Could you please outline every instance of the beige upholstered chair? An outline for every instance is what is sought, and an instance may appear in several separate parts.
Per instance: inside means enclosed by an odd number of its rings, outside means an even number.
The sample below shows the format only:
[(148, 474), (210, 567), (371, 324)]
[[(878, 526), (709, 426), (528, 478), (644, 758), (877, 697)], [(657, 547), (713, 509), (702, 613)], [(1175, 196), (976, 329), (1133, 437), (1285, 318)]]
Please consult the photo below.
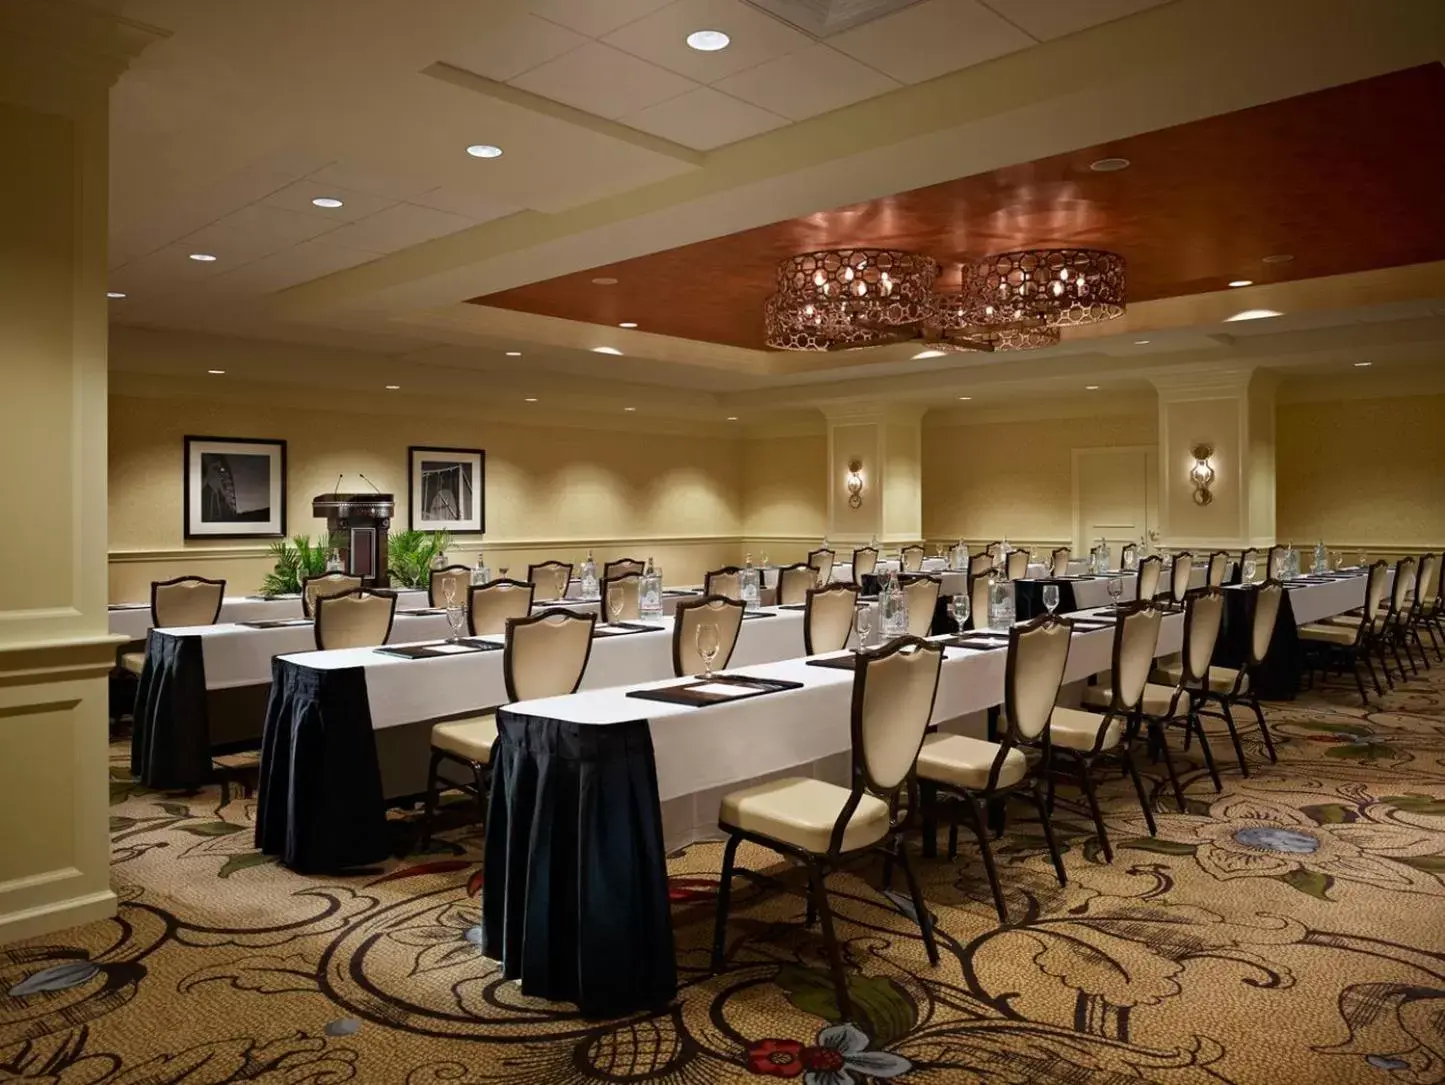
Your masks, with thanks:
[(1421, 628), (1427, 632), (1437, 653), (1437, 661), (1445, 661), (1440, 642), (1436, 635), (1439, 618), (1441, 555), (1434, 553), (1426, 553), (1420, 559), (1415, 598), (1411, 612), (1411, 633), (1421, 652), (1422, 659), (1426, 658), (1424, 644), (1419, 635)]
[(853, 550), (852, 561), (852, 570), (853, 584), (862, 585), (862, 577), (875, 574), (879, 553), (877, 549), (870, 547), (865, 547)]
[(804, 617), (804, 641), (805, 655), (810, 656), (839, 651), (845, 648), (852, 630), (859, 594), (857, 585), (838, 583), (822, 588), (810, 588), (806, 593), (806, 609)]
[(302, 583), (302, 596), (303, 612), (306, 617), (315, 617), (315, 602), (319, 597), (346, 594), (362, 589), (363, 581), (361, 577), (334, 573), (329, 573), (304, 579)]
[[(1163, 757), (1180, 812), (1185, 812), (1185, 801), (1166, 739), (1166, 729), (1172, 725), (1182, 726), (1187, 734), (1197, 737), (1216, 791), (1221, 790), (1221, 783), (1198, 712), (1223, 617), (1223, 593), (1221, 589), (1205, 587), (1190, 594), (1185, 603), (1181, 678), (1174, 686), (1147, 682), (1140, 701), (1140, 714)], [(1083, 703), (1106, 710), (1113, 702), (1113, 685), (1102, 683), (1085, 688)]]
[(545, 602), (565, 599), (570, 583), (573, 565), (556, 560), (550, 560), (545, 562), (529, 564), (527, 580), (535, 587), (534, 602)]
[(1170, 594), (1172, 603), (1176, 606), (1182, 606), (1186, 596), (1190, 589), (1190, 583), (1193, 567), (1193, 554), (1187, 550), (1174, 555), (1171, 569)]
[(1028, 576), (1029, 551), (1020, 549), (1010, 551), (1005, 558), (1005, 575), (1008, 580), (1017, 580)]
[(1163, 559), (1158, 555), (1151, 555), (1139, 561), (1136, 582), (1136, 601), (1153, 600), (1158, 593), (1158, 586), (1162, 571)]
[(832, 572), (836, 554), (830, 549), (822, 548), (810, 552), (807, 556), (807, 563), (817, 569), (819, 579), (823, 585), (830, 584), (832, 577)]
[(917, 574), (908, 577), (902, 586), (908, 610), (908, 635), (926, 638), (931, 633), (937, 602), (941, 589), (942, 577)]
[(1279, 579), (1283, 573), (1283, 563), (1287, 547), (1283, 545), (1273, 545), (1269, 549), (1267, 554), (1266, 579)]
[(970, 627), (975, 630), (989, 629), (992, 584), (995, 575), (991, 572), (971, 574), (968, 580), (968, 588), (970, 603)]
[(744, 603), (720, 595), (708, 594), (701, 598), (680, 603), (675, 610), (672, 649), (674, 675), (681, 677), (702, 673), (705, 666), (696, 646), (698, 627), (705, 623), (712, 623), (717, 626), (719, 637), (719, 648), (712, 665), (714, 672), (727, 667), (734, 650), (744, 612)]
[(314, 625), (315, 644), (319, 651), (380, 646), (387, 642), (393, 623), (397, 599), (395, 592), (358, 589), (343, 595), (320, 594), (315, 599), (316, 615)]
[(428, 590), (428, 606), (433, 607), (445, 607), (449, 605), (465, 606), (470, 586), (471, 569), (464, 565), (452, 565), (444, 568), (432, 570), (429, 577)]
[(1049, 782), (1049, 802), (1052, 807), (1055, 778), (1073, 770), (1085, 795), (1106, 862), (1113, 859), (1092, 776), (1095, 763), (1107, 757), (1118, 761), (1131, 778), (1151, 836), (1157, 832), (1151, 805), (1131, 755), (1130, 746), (1139, 724), (1142, 696), (1154, 661), (1163, 613), (1153, 601), (1128, 603), (1120, 607), (1113, 640), (1111, 698), (1103, 714), (1059, 706), (1053, 709), (1050, 722), (1050, 740), (1056, 768)]
[(1362, 663), (1369, 673), (1378, 696), (1383, 696), (1384, 690), (1374, 669), (1372, 657), (1378, 654), (1385, 667), (1381, 634), (1388, 611), (1385, 605), (1387, 577), (1387, 567), (1385, 561), (1378, 561), (1369, 567), (1366, 584), (1365, 605), (1361, 614), (1337, 616), (1298, 627), (1298, 634), (1305, 652), (1306, 666), (1316, 665), (1326, 671), (1331, 664), (1349, 663), (1364, 704), (1368, 706), (1368, 697), (1360, 672)]
[(627, 575), (635, 573), (639, 575), (645, 573), (645, 563), (636, 559), (625, 558), (606, 562), (603, 567), (603, 579)]
[(913, 545), (902, 548), (901, 553), (901, 571), (905, 573), (914, 573), (921, 572), (926, 550), (923, 545)]
[(1069, 547), (1061, 547), (1051, 551), (1051, 575), (1055, 577), (1062, 577), (1067, 575), (1072, 552)]
[(505, 634), (508, 620), (530, 616), (535, 588), (532, 583), (510, 579), (496, 579), (469, 589), (469, 629), (472, 636)]
[(971, 557), (969, 563), (969, 572), (971, 576), (978, 576), (988, 574), (994, 567), (994, 560), (991, 552), (985, 551)]
[[(183, 576), (172, 580), (152, 582), (150, 594), (151, 602), (151, 627), (156, 628), (173, 628), (216, 624), (224, 597), (226, 581), (192, 576)], [(144, 671), (145, 652), (124, 652), (118, 660), (122, 670), (138, 675)]]
[[(1060, 885), (1067, 885), (1065, 870), (1053, 834), (1043, 784), (1050, 767), (1049, 723), (1067, 665), (1072, 627), (1070, 620), (1047, 614), (1029, 622), (1013, 626), (1010, 631), (1004, 694), (1005, 735), (997, 742), (949, 733), (927, 735), (917, 757), (917, 777), (933, 789), (924, 793), (924, 803), (932, 806), (930, 795), (936, 792), (950, 799), (950, 859), (957, 857), (958, 810), (966, 811), (973, 826), (1000, 920), (1007, 923), (1008, 914), (990, 846), (986, 804), (1013, 796), (1031, 800), (1038, 813)], [(1031, 773), (1025, 749), (1039, 752), (1038, 770)], [(925, 832), (930, 832), (935, 820), (931, 810), (925, 814)]]
[(860, 653), (855, 667), (851, 707), (852, 761), (849, 787), (805, 776), (777, 779), (726, 794), (720, 805), (719, 827), (728, 834), (718, 895), (712, 969), (720, 972), (727, 956), (726, 933), (737, 847), (744, 839), (793, 860), (806, 868), (809, 882), (808, 922), (819, 916), (839, 1010), (844, 1021), (853, 1016), (850, 995), (825, 884), (825, 875), (867, 848), (885, 855), (885, 889), (894, 860), (903, 870), (930, 963), (938, 963), (929, 910), (920, 893), (903, 838), (908, 819), (899, 812), (917, 810), (914, 765), (932, 713), (943, 653), (942, 645), (902, 637), (883, 649)]
[(1121, 550), (1120, 559), (1120, 568), (1124, 570), (1128, 570), (1137, 563), (1138, 551), (1138, 544), (1131, 542), (1125, 544)]
[[(1392, 655), (1403, 682), (1405, 675), (1404, 663), (1399, 650), (1404, 639), (1403, 633), (1412, 611), (1412, 599), (1416, 583), (1416, 558), (1406, 557), (1397, 561), (1387, 603), (1383, 609), (1366, 609), (1360, 614), (1343, 615), (1327, 619), (1322, 624), (1358, 625), (1369, 621), (1373, 632), (1367, 638), (1382, 666), (1387, 682), (1393, 689), (1394, 677), (1390, 669), (1389, 659)], [(1367, 605), (1371, 583), (1367, 580)]]
[[(589, 658), (596, 616), (556, 608), (535, 616), (508, 619), (503, 662), (504, 683), (509, 703), (572, 694), (580, 685)], [(478, 820), (485, 820), (491, 752), (498, 735), (495, 709), (434, 724), (431, 735), (431, 757), (422, 836), (423, 849), (429, 843), (438, 796), (442, 783), (472, 792), (478, 802)], [(438, 772), (443, 760), (459, 764), (471, 771), (471, 785), (443, 779)]]
[(1206, 577), (1206, 586), (1223, 587), (1228, 574), (1229, 558), (1227, 551), (1217, 550), (1209, 555)]
[(705, 573), (704, 594), (722, 596), (728, 599), (738, 601), (742, 600), (740, 577), (742, 570), (736, 566), (727, 566)]
[[(601, 585), (601, 618), (602, 622), (621, 621), (634, 621), (640, 618), (640, 595), (641, 573), (632, 573), (604, 579)], [(614, 616), (613, 609), (614, 600), (618, 603), (619, 610)]]
[(777, 601), (779, 605), (792, 605), (806, 602), (808, 592), (818, 586), (820, 577), (819, 570), (806, 563), (797, 564), (781, 567), (778, 574)]

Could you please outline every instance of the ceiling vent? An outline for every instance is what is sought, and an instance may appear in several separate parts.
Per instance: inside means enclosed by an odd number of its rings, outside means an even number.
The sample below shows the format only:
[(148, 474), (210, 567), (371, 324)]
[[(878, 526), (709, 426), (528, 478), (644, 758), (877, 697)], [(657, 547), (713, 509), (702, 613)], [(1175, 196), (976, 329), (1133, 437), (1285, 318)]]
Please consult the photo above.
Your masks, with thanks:
[(746, 0), (750, 5), (791, 25), (797, 29), (818, 39), (822, 39), (912, 6), (923, 0)]

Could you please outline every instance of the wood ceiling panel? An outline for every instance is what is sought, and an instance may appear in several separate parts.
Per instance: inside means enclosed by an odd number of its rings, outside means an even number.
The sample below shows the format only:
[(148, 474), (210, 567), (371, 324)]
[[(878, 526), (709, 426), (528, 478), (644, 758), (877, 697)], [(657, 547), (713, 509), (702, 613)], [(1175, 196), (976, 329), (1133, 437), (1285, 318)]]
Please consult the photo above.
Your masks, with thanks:
[[(1052, 245), (1097, 247), (1121, 252), (1128, 262), (1130, 300), (1143, 301), (1219, 290), (1232, 279), (1278, 282), (1445, 259), (1445, 219), (1439, 188), (1445, 160), (1445, 67), (1431, 64), (1164, 130), (753, 229), (470, 299), (479, 304), (605, 325), (634, 320), (646, 332), (762, 349), (762, 307), (778, 260), (809, 249), (859, 245), (892, 247), (931, 254), (956, 282), (960, 261), (1010, 249)], [(1092, 173), (1088, 163), (1111, 155), (1128, 158), (1132, 167), (1115, 173)], [(1264, 264), (1264, 255), (1293, 253), (1288, 263)], [(592, 285), (593, 277), (616, 277), (614, 286)]]

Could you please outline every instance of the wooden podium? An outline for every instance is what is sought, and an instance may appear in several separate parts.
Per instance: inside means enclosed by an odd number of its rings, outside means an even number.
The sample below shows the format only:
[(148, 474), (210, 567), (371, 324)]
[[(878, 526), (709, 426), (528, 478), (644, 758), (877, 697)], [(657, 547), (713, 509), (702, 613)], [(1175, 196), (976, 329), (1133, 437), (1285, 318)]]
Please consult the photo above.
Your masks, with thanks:
[(389, 586), (388, 567), (388, 531), (395, 507), (394, 495), (385, 493), (330, 493), (313, 497), (313, 516), (326, 519), (329, 532), (339, 539), (339, 549), (345, 573), (362, 577), (365, 587), (385, 587)]

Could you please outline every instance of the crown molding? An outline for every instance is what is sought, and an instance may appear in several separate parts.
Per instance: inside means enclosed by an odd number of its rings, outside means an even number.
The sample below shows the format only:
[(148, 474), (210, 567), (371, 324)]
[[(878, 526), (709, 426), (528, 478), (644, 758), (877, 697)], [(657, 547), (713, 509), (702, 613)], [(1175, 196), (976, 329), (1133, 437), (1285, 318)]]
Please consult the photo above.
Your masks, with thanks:
[(0, 7), (0, 99), (33, 109), (76, 117), (105, 106), (108, 88), (147, 46), (170, 36), (168, 31), (70, 0), (6, 0)]

